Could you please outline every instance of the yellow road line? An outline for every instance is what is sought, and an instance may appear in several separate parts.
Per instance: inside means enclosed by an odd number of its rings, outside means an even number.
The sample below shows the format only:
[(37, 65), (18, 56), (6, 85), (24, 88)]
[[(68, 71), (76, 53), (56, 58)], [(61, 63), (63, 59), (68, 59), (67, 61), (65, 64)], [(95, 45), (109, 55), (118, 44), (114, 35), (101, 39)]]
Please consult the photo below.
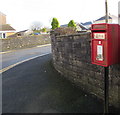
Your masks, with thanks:
[(0, 73), (2, 73), (8, 70), (9, 69), (10, 69), (15, 66), (18, 65), (16, 64), (18, 63), (14, 64), (5, 68), (0, 70)]
[(12, 51), (0, 52), (0, 54), (3, 54), (13, 52), (17, 50), (10, 50)]
[(18, 65), (25, 62), (30, 60), (33, 59), (38, 58), (36, 57), (44, 56), (49, 54), (51, 53), (45, 53), (47, 54), (43, 54), (36, 56), (33, 57), (22, 61), (9, 66), (0, 70), (0, 73), (2, 73)]
[(40, 45), (36, 47), (42, 47), (52, 45), (50, 44), (46, 44), (44, 45)]

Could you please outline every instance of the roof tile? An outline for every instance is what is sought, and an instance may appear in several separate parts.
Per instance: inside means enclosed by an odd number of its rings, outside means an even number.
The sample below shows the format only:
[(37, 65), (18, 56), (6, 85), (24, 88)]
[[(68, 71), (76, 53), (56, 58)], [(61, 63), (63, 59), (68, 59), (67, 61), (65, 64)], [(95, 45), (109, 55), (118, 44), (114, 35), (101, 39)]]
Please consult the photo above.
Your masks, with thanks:
[(6, 25), (0, 25), (0, 31), (12, 31), (10, 30), (15, 31), (15, 29), (8, 24), (4, 24)]

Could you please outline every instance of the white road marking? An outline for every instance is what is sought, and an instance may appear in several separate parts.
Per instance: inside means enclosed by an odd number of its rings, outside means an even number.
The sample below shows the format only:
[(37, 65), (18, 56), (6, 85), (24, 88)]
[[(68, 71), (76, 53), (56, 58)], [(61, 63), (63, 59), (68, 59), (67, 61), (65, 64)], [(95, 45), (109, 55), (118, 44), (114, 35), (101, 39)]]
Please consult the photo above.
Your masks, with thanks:
[(38, 57), (43, 56), (50, 54), (51, 53), (45, 53), (47, 54), (43, 54), (36, 56), (33, 57), (19, 62), (9, 66), (0, 70), (0, 74), (16, 66), (27, 61), (34, 59)]

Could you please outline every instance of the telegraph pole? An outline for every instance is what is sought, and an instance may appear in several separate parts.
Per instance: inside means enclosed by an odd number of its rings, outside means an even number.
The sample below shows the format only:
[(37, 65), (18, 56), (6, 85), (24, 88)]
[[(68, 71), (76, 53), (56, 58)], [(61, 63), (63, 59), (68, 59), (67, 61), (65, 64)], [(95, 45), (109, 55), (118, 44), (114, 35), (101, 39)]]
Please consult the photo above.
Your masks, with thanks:
[(106, 23), (108, 23), (108, 4), (107, 0), (105, 0), (105, 11), (106, 19)]
[[(109, 65), (108, 67), (104, 67), (104, 114), (108, 113), (109, 101)], [(106, 23), (108, 23), (108, 5), (107, 0), (105, 0), (105, 11), (106, 19)]]

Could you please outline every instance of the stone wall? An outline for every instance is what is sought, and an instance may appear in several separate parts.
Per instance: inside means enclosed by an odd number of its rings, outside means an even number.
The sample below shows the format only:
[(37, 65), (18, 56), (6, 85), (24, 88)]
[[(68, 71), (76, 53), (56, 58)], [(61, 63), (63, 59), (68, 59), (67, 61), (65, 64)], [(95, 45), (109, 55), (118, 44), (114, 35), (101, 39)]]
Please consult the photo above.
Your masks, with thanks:
[(11, 50), (24, 48), (33, 47), (38, 45), (47, 44), (51, 43), (50, 35), (48, 34), (44, 34), (42, 35), (31, 36), (27, 36), (12, 38), (0, 39), (0, 46), (2, 46), (1, 51), (4, 51)]
[[(102, 99), (104, 99), (104, 67), (91, 64), (91, 40), (90, 33), (85, 33), (70, 35), (61, 35), (57, 33), (53, 32), (51, 32), (51, 39), (52, 49), (53, 61), (55, 69), (63, 75), (68, 79), (74, 83), (78, 86), (79, 86), (89, 93), (93, 94)], [(109, 99), (110, 105), (114, 105), (116, 107), (120, 107), (120, 83), (120, 64), (116, 64), (109, 67)]]

